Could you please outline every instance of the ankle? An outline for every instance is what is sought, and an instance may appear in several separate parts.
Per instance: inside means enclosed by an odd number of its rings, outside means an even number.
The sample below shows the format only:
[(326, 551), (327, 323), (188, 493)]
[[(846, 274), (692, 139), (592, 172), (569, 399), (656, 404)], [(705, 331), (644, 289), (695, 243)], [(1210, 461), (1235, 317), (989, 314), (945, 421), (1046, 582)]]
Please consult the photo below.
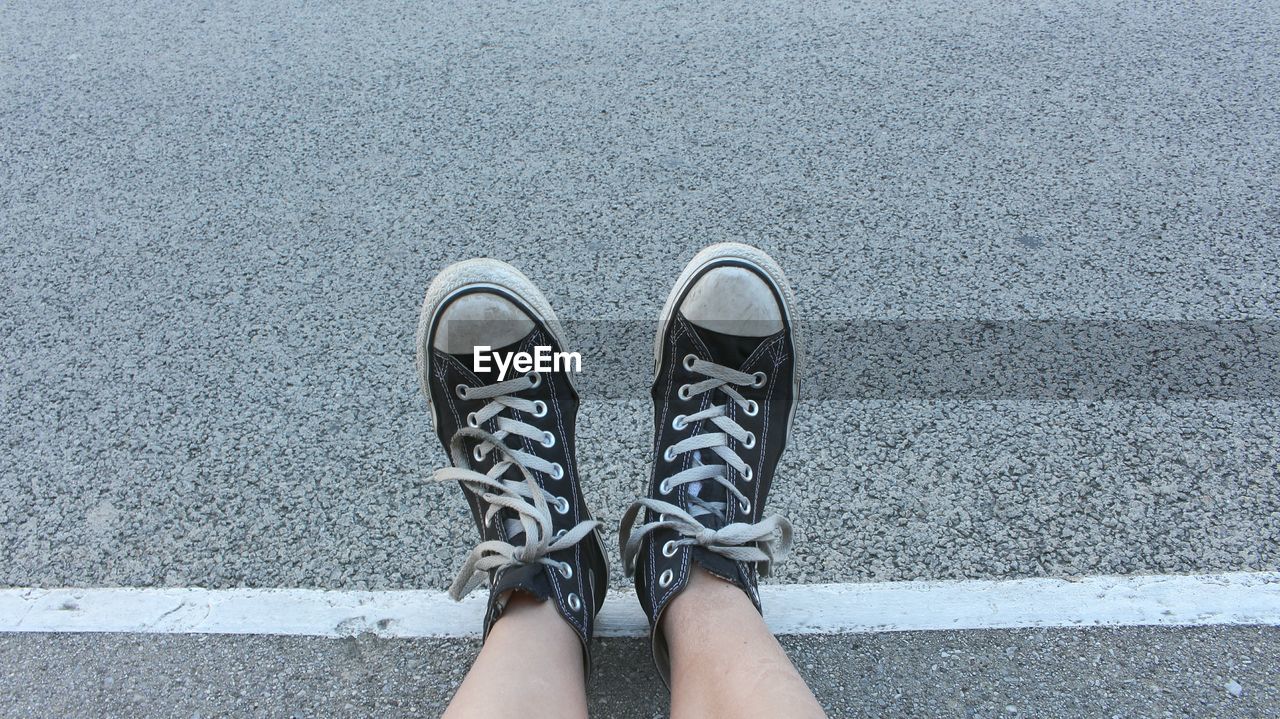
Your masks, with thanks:
[(565, 651), (581, 652), (581, 642), (577, 634), (558, 612), (553, 601), (545, 599), (539, 599), (527, 593), (518, 591), (509, 593), (498, 601), (506, 601), (501, 614), (494, 622), (486, 641), (491, 642), (497, 639), (519, 638), (520, 642), (533, 641), (543, 645), (553, 645)]
[(662, 617), (662, 629), (668, 635), (689, 636), (689, 631), (717, 624), (723, 616), (737, 622), (744, 613), (757, 617), (758, 613), (745, 592), (737, 586), (707, 571), (695, 563), (691, 568), (687, 587), (673, 599)]
[(552, 635), (562, 633), (572, 635), (571, 629), (556, 610), (553, 602), (535, 597), (525, 592), (513, 591), (506, 593), (497, 600), (503, 607), (500, 615), (494, 622), (491, 634), (502, 628), (506, 631), (518, 631), (522, 633), (534, 633)]

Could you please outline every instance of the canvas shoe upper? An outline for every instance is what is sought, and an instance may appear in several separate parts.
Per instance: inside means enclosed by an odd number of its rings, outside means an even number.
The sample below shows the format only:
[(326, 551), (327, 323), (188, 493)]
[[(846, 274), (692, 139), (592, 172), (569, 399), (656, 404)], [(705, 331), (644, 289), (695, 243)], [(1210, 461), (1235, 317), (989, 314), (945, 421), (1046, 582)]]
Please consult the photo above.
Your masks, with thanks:
[(702, 250), (682, 272), (663, 309), (655, 345), (654, 418), (654, 459), (647, 496), (636, 501), (623, 516), (620, 540), (625, 572), (635, 575), (636, 593), (650, 621), (654, 659), (664, 680), (669, 682), (669, 659), (659, 623), (662, 612), (687, 585), (693, 563), (743, 589), (759, 611), (757, 580), (790, 548), (791, 526), (787, 519), (764, 512), (775, 469), (787, 442), (799, 386), (800, 362), (793, 324), (791, 291), (778, 265), (762, 251), (737, 243), (724, 243)]
[(441, 272), (430, 285), (419, 317), (417, 367), (438, 436), (453, 465), (436, 471), (435, 480), (460, 484), (481, 539), (467, 557), (449, 593), (458, 600), (487, 578), (491, 590), (483, 627), (485, 637), (502, 614), (509, 593), (517, 591), (554, 603), (559, 613), (581, 638), (587, 664), (595, 617), (606, 595), (608, 572), (598, 524), (584, 502), (575, 454), (578, 398), (568, 371), (522, 373), (500, 379), (497, 366), (490, 361), (488, 371), (477, 371), (472, 359), (477, 346), (488, 346), (493, 353), (534, 352), (541, 345), (556, 353), (564, 349), (559, 323), (545, 298), (519, 270), (497, 260), (481, 259), (457, 263)]

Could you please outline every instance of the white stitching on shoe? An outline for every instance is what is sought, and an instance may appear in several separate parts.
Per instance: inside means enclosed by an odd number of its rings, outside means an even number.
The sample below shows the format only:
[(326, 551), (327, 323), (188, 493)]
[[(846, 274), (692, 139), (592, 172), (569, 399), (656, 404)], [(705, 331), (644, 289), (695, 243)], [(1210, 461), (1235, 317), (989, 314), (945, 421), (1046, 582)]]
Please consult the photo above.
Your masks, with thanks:
[[(489, 506), (484, 518), (486, 523), (502, 509), (513, 510), (524, 529), (525, 543), (518, 548), (506, 541), (492, 540), (483, 541), (472, 550), (449, 591), (458, 600), (475, 588), (486, 573), (510, 566), (538, 563), (554, 566), (557, 562), (549, 557), (550, 553), (573, 547), (601, 524), (595, 520), (580, 522), (559, 539), (552, 539), (553, 526), (548, 499), (553, 501), (558, 498), (538, 484), (531, 471), (550, 472), (552, 464), (545, 459), (510, 447), (502, 440), (512, 435), (524, 437), (527, 445), (529, 434), (540, 431), (518, 420), (499, 418), (500, 431), (494, 433), (478, 428), (459, 428), (450, 440), (450, 452), (454, 466), (437, 470), (434, 477), (435, 481), (457, 481), (485, 499)], [(532, 401), (512, 396), (531, 387), (533, 382), (526, 374), (514, 379), (474, 388), (468, 393), (470, 399), (492, 400), (478, 411), (483, 423), (507, 410), (527, 410)], [(470, 453), (464, 447), (467, 438), (479, 440), (491, 451), (501, 452), (501, 457), (486, 474), (472, 469)], [(523, 477), (523, 482), (503, 479), (502, 475), (514, 466)], [(559, 588), (552, 579), (552, 587)]]
[[(435, 365), (435, 374), (440, 385), (447, 387), (447, 381), (449, 366), (472, 382), (479, 383), (478, 378), (452, 356), (432, 348), (432, 353), (441, 362)], [(444, 396), (455, 426), (461, 426), (461, 416), (457, 406), (457, 399), (453, 393), (445, 391)], [(482, 515), (483, 510), (478, 496), (470, 492), (464, 492), (464, 497), (473, 511), (473, 516), (478, 517)], [(499, 536), (506, 540), (505, 530), (499, 522)]]
[[(582, 613), (584, 618), (581, 622), (575, 617), (577, 613), (565, 603), (567, 599), (557, 577), (549, 577), (549, 581), (556, 594), (558, 604), (562, 610), (561, 615), (585, 635), (587, 630), (586, 613)], [(551, 396), (550, 409), (552, 410), (554, 422), (562, 437), (567, 437), (564, 418), (560, 410), (560, 404), (555, 383), (547, 378), (547, 386)], [(568, 491), (565, 496), (575, 496), (578, 491), (578, 480), (574, 464), (575, 459), (566, 444), (564, 451), (566, 467), (563, 471), (565, 476), (570, 478)], [(574, 557), (578, 566), (582, 567), (581, 546), (578, 542), (574, 547)], [(569, 503), (573, 513), (572, 518), (576, 525), (579, 520), (578, 503), (574, 501)], [(537, 335), (539, 344), (549, 344), (539, 330), (533, 334)], [(581, 584), (580, 578), (576, 584)]]
[[(622, 520), (620, 533), (624, 570), (629, 575), (634, 572), (634, 560), (645, 537), (656, 530), (673, 529), (683, 536), (677, 543), (683, 545), (695, 544), (735, 561), (758, 562), (761, 574), (768, 574), (770, 563), (785, 556), (790, 547), (791, 525), (786, 519), (773, 515), (753, 524), (734, 523), (730, 521), (736, 513), (737, 503), (749, 501), (729, 476), (729, 470), (741, 471), (747, 465), (728, 445), (730, 438), (742, 442), (748, 432), (726, 415), (727, 402), (723, 405), (712, 405), (689, 416), (696, 421), (708, 420), (722, 431), (697, 433), (669, 447), (677, 454), (689, 454), (701, 450), (710, 450), (723, 460), (724, 464), (709, 464), (690, 467), (664, 480), (669, 486), (680, 487), (699, 481), (712, 480), (724, 487), (731, 497), (724, 502), (705, 502), (695, 497), (693, 501), (702, 509), (725, 518), (724, 526), (717, 530), (707, 528), (689, 513), (672, 503), (647, 497), (639, 499), (629, 507)], [(747, 401), (735, 387), (753, 383), (753, 375), (698, 358), (693, 363), (693, 371), (708, 378), (692, 385), (691, 394), (707, 394), (717, 390), (741, 407)], [(641, 509), (667, 516), (635, 528), (635, 523)], [(651, 541), (649, 552), (651, 561), (656, 559)], [(758, 499), (759, 484), (754, 489)], [(711, 402), (704, 398), (703, 406)]]

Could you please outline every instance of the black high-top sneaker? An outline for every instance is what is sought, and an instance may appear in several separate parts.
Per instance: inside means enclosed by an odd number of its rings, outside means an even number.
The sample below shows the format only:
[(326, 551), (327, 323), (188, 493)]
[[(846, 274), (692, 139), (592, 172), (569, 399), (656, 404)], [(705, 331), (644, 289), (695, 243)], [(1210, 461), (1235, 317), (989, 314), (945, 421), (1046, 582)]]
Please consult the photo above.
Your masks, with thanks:
[(482, 541), (471, 551), (449, 592), (459, 600), (487, 577), (491, 591), (484, 623), (484, 637), (502, 615), (511, 592), (522, 592), (542, 601), (550, 600), (582, 640), (586, 667), (595, 617), (606, 596), (608, 570), (598, 524), (584, 503), (575, 456), (575, 433), (578, 398), (565, 361), (549, 371), (515, 372), (513, 363), (502, 377), (498, 357), (524, 351), (536, 358), (536, 347), (546, 347), (549, 358), (564, 350), (561, 327), (545, 297), (522, 273), (504, 262), (478, 258), (446, 267), (431, 283), (422, 306), (417, 335), (417, 370), (432, 413), (435, 429), (454, 466), (436, 471), (435, 479), (460, 483)]
[[(669, 602), (687, 586), (692, 563), (743, 589), (759, 611), (757, 579), (789, 550), (791, 523), (777, 515), (765, 516), (764, 508), (777, 462), (786, 445), (798, 393), (800, 358), (794, 335), (792, 292), (779, 266), (764, 252), (742, 244), (722, 243), (703, 249), (685, 268), (663, 307), (655, 347), (656, 378), (652, 388), (655, 427), (654, 462), (647, 498), (637, 500), (623, 516), (620, 539), (625, 571), (635, 575), (636, 593), (650, 620), (654, 661), (669, 686), (669, 656), (658, 621)], [(640, 511), (644, 511), (644, 525), (634, 527)]]

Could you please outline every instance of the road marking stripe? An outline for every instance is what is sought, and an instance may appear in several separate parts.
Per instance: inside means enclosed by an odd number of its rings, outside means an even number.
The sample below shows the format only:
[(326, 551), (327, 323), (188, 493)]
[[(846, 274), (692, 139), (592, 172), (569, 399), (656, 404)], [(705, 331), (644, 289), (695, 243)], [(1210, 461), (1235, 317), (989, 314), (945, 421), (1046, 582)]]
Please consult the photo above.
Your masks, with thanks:
[[(1070, 579), (982, 580), (762, 586), (761, 593), (768, 623), (777, 634), (792, 634), (1041, 627), (1252, 624), (1280, 625), (1280, 572), (1241, 572), (1207, 575), (1098, 576)], [(484, 604), (483, 591), (457, 604), (438, 591), (340, 591), (300, 589), (98, 588), (16, 588), (0, 590), (0, 632), (104, 632), (261, 634), (342, 637), (363, 633), (402, 638), (478, 636)], [(631, 591), (611, 591), (599, 620), (599, 636), (643, 636), (647, 631), (646, 621)]]

